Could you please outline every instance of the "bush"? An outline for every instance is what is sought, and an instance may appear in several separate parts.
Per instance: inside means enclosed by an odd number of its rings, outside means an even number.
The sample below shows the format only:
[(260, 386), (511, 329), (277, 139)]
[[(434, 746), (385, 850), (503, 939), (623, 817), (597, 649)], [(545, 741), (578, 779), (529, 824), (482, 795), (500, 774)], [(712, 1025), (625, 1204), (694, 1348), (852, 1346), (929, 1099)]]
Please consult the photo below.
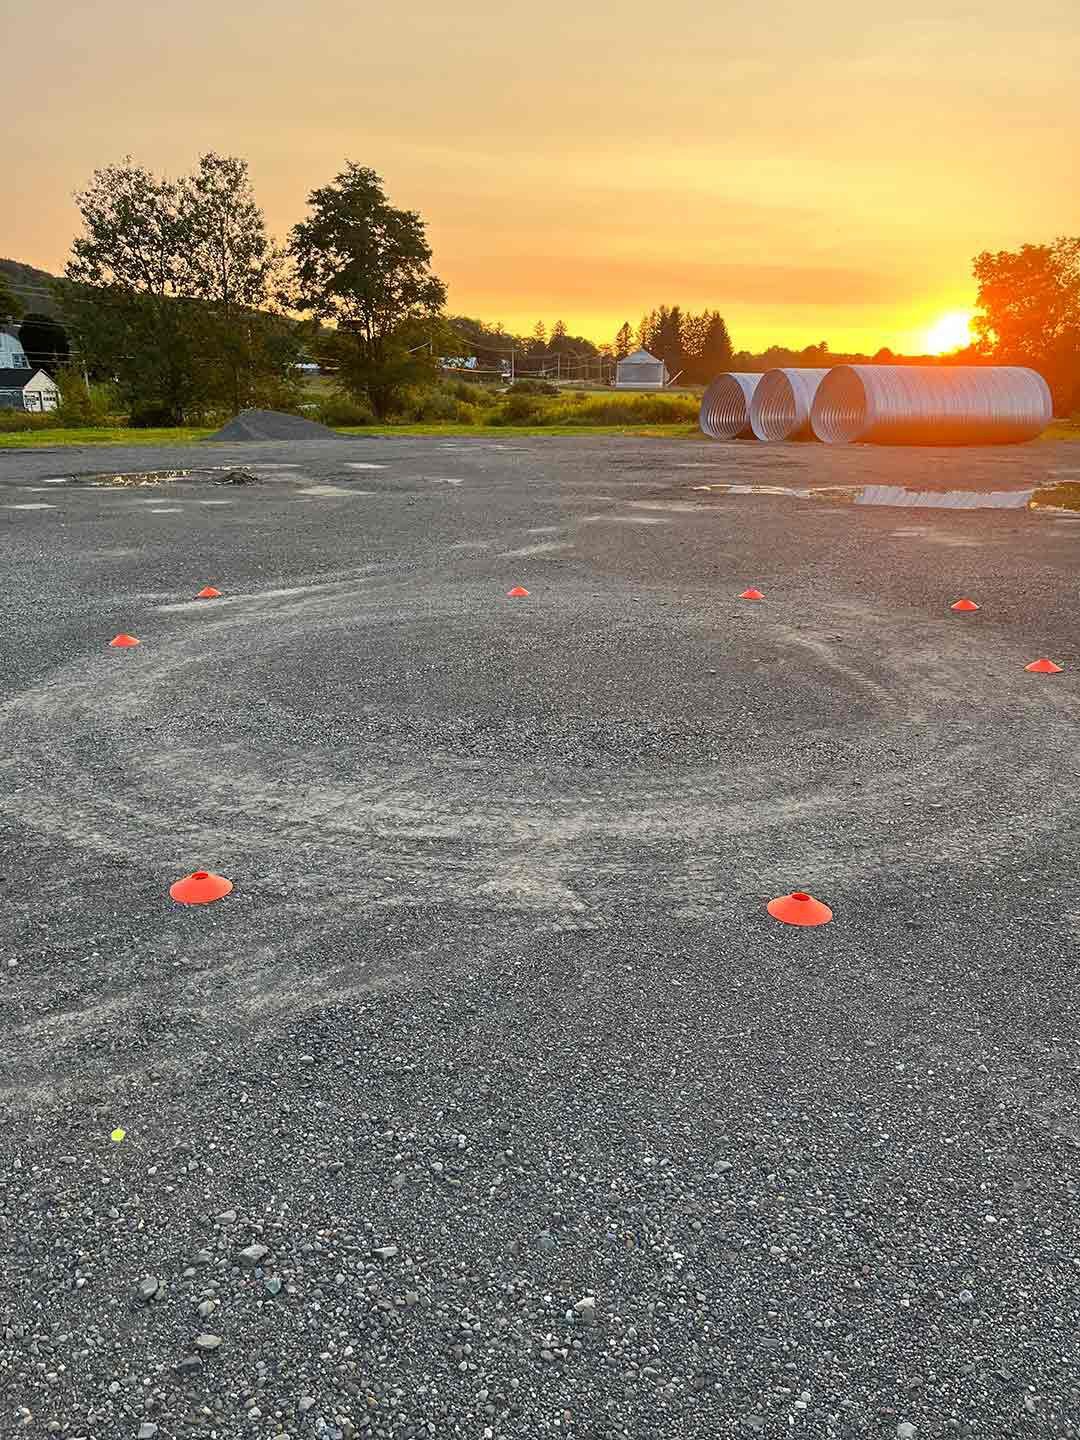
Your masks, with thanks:
[(452, 421), (456, 418), (457, 408), (460, 402), (447, 387), (408, 387), (402, 394), (395, 408), (395, 416), (407, 422), (427, 422)]
[(369, 406), (342, 392), (333, 392), (319, 399), (315, 406), (314, 418), (323, 424), (332, 427), (364, 426), (376, 423), (376, 418)]
[(544, 423), (554, 425), (578, 424), (595, 425), (673, 424), (698, 421), (700, 405), (695, 396), (653, 395), (632, 395), (595, 395), (580, 401), (568, 401), (546, 410)]
[(0, 433), (16, 433), (37, 431), (57, 428), (61, 423), (57, 416), (58, 412), (33, 413), (21, 410), (2, 408), (0, 412)]
[(166, 406), (153, 403), (135, 407), (131, 412), (129, 419), (129, 425), (133, 428), (169, 428), (175, 426), (176, 422), (172, 410)]
[(568, 394), (555, 404), (526, 394), (511, 393), (497, 410), (486, 412), (484, 423), (489, 425), (566, 426), (576, 425), (619, 426), (696, 423), (700, 404), (695, 397), (666, 395), (593, 395), (579, 399)]
[(501, 406), (488, 412), (485, 417), (485, 424), (492, 426), (511, 425), (534, 425), (547, 423), (542, 417), (547, 413), (547, 409), (529, 394), (523, 393), (511, 393)]
[(534, 396), (546, 396), (550, 397), (559, 396), (561, 392), (558, 386), (551, 382), (531, 379), (520, 379), (514, 381), (510, 387), (508, 393), (513, 396), (521, 395)]
[(60, 402), (56, 413), (62, 425), (72, 427), (101, 427), (114, 425), (122, 413), (122, 406), (112, 387), (106, 384), (94, 382), (88, 386), (82, 375), (72, 369), (64, 369), (57, 375), (57, 383), (61, 393)]

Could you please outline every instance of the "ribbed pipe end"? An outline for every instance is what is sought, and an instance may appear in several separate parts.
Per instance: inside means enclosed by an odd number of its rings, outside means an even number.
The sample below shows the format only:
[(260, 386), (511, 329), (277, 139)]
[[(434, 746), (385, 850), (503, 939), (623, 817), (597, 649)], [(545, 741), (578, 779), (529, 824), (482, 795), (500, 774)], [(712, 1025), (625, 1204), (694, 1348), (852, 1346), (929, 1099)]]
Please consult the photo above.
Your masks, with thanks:
[(811, 423), (814, 433), (821, 442), (832, 445), (855, 443), (865, 432), (868, 425), (868, 408), (865, 388), (857, 373), (849, 367), (838, 367), (829, 372), (818, 388), (811, 412)]
[(768, 372), (764, 375), (755, 392), (751, 408), (751, 423), (753, 432), (761, 442), (777, 442), (786, 440), (791, 437), (804, 421), (798, 412), (798, 404), (791, 382), (781, 370)]
[(726, 373), (717, 377), (704, 393), (699, 417), (700, 428), (710, 439), (731, 440), (751, 433), (749, 411), (750, 402), (760, 376)]

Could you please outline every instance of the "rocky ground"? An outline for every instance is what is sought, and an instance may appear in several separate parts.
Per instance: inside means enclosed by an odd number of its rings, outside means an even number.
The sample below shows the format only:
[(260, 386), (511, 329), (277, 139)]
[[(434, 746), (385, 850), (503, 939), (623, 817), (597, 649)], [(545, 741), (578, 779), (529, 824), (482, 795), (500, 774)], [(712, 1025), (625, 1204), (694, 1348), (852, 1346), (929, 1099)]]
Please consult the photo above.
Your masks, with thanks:
[[(388, 440), (109, 453), (111, 470), (244, 465), (256, 483), (222, 487), (200, 472), (141, 486), (94, 485), (101, 454), (0, 454), (0, 550), (7, 587), (0, 713), (0, 1015), (0, 1433), (78, 1437), (575, 1437), (1063, 1437), (1080, 1435), (1077, 873), (1077, 520), (1021, 510), (944, 512), (693, 490), (695, 484), (882, 484), (1007, 489), (1052, 483), (1074, 467), (1067, 446), (931, 454), (546, 438), (510, 443)], [(831, 925), (798, 931), (766, 916), (766, 900), (801, 886), (835, 908)], [(231, 878), (233, 894), (208, 907), (175, 906), (168, 885), (200, 865)], [(1066, 668), (1057, 676), (1024, 673), (1044, 653)], [(968, 617), (948, 608), (965, 593), (983, 607)], [(127, 652), (106, 644), (121, 629), (141, 640)]]

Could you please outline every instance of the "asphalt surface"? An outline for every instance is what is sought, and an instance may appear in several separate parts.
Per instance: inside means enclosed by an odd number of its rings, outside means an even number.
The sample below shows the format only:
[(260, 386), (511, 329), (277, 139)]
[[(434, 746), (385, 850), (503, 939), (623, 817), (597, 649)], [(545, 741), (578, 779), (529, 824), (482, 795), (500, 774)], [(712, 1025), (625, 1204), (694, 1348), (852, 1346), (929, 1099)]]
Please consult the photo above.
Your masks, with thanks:
[[(1078, 474), (1080, 453), (1064, 444), (989, 452), (915, 452), (550, 438), (484, 441), (396, 440), (0, 454), (0, 556), (4, 581), (0, 791), (0, 1433), (85, 1437), (707, 1437), (1076, 1436), (1080, 1431), (1080, 1025), (1076, 971), (1080, 519), (1018, 510), (907, 510), (770, 494), (695, 491), (696, 484), (865, 484), (1014, 490)], [(239, 487), (194, 474), (144, 487), (94, 485), (91, 472), (240, 463), (259, 479)], [(832, 924), (802, 931), (769, 918), (766, 901), (799, 887), (834, 907)], [(168, 885), (198, 867), (230, 877), (234, 893), (205, 908), (174, 905)], [(1058, 676), (1024, 673), (1043, 654), (1066, 667)]]

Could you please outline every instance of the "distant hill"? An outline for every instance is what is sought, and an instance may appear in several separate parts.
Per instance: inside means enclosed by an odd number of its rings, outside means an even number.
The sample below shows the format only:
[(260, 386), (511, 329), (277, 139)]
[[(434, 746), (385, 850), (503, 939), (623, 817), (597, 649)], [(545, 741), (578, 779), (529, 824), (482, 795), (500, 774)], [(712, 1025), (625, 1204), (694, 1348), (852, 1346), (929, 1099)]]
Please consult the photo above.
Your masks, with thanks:
[(36, 267), (9, 259), (0, 258), (0, 273), (8, 279), (11, 289), (23, 303), (27, 311), (45, 315), (58, 320), (63, 318), (61, 310), (51, 292), (51, 285), (58, 277)]

